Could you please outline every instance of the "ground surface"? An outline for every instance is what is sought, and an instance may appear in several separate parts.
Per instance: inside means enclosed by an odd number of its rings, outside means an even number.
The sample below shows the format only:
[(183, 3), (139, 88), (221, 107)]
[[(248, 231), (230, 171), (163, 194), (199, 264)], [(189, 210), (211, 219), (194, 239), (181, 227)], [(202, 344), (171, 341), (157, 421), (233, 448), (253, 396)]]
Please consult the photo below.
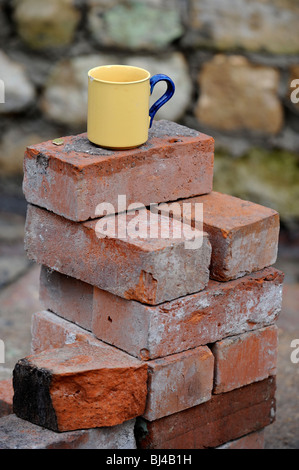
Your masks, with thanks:
[[(40, 309), (38, 296), (39, 274), (39, 266), (29, 263), (26, 257), (23, 246), (25, 211), (24, 201), (19, 197), (13, 196), (2, 199), (0, 203), (0, 337), (5, 343), (5, 364), (0, 364), (0, 380), (10, 378), (15, 364), (17, 360), (30, 354), (31, 332), (31, 315)], [(283, 309), (278, 321), (279, 331), (279, 346), (277, 380), (277, 413), (276, 422), (265, 430), (265, 448), (270, 449), (299, 449), (299, 401), (298, 397), (299, 383), (299, 364), (292, 363), (291, 358), (292, 349), (290, 345), (293, 339), (299, 339), (299, 242), (289, 242), (283, 236), (280, 245), (278, 261), (276, 267), (286, 273), (284, 290)]]

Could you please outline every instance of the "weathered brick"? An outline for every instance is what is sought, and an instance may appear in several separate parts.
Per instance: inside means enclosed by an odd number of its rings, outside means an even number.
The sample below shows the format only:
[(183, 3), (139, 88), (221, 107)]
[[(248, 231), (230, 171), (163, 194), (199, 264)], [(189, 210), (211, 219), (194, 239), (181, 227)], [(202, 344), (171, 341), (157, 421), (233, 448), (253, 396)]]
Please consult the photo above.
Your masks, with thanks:
[(144, 359), (154, 359), (217, 341), (229, 336), (235, 335), (267, 326), (275, 322), (281, 310), (283, 274), (274, 268), (266, 268), (261, 271), (236, 280), (226, 282), (210, 281), (206, 290), (155, 306), (147, 306), (138, 302), (126, 300), (99, 289), (94, 290), (93, 332), (99, 339), (118, 347), (137, 357)]
[(145, 449), (194, 449), (213, 448), (250, 433), (255, 432), (271, 424), (275, 418), (275, 392), (276, 388), (274, 376), (262, 381), (219, 395), (215, 395), (207, 402), (172, 415), (151, 422), (141, 418), (137, 418), (136, 427), (137, 447)]
[(145, 408), (147, 389), (147, 365), (108, 345), (100, 343), (96, 346), (80, 341), (59, 348), (48, 349), (36, 355), (32, 355), (18, 361), (14, 368), (13, 377), (14, 394), (13, 401), (13, 410), (16, 415), (21, 418), (54, 431), (67, 431), (100, 427), (115, 426), (143, 414)]
[[(153, 211), (166, 215), (171, 207), (174, 217), (196, 227), (201, 228), (208, 233), (212, 248), (212, 253), (210, 271), (210, 277), (216, 280), (225, 281), (237, 278), (272, 265), (276, 262), (278, 246), (279, 228), (280, 228), (279, 215), (275, 210), (219, 192), (211, 192), (210, 194), (179, 201), (175, 205), (163, 204), (151, 207)], [(198, 220), (199, 218), (195, 211), (196, 204), (203, 204), (203, 220)]]
[[(204, 346), (159, 359), (147, 362), (148, 370), (148, 385), (146, 407), (143, 416), (151, 421), (159, 418), (199, 404), (210, 399), (213, 387), (214, 359), (213, 355), (208, 347)], [(32, 351), (36, 354), (48, 349), (61, 348), (68, 344), (72, 344), (78, 341), (87, 343), (96, 346), (99, 342), (93, 334), (48, 311), (43, 311), (34, 314), (32, 318)]]
[[(160, 335), (160, 344), (157, 348), (162, 348), (163, 356), (180, 352), (180, 340), (187, 341), (187, 349), (221, 340), (227, 336), (235, 335), (271, 324), (275, 321), (281, 307), (281, 293), (283, 278), (283, 274), (272, 267), (258, 273), (227, 283), (211, 281), (206, 289), (197, 295), (191, 296), (154, 307), (149, 307), (133, 301), (128, 301), (98, 289), (94, 287), (93, 314), (93, 332), (105, 341), (127, 350), (130, 354), (146, 359), (158, 357), (156, 350), (157, 346), (153, 341), (155, 337)], [(68, 319), (72, 313), (68, 311), (69, 305), (68, 300), (61, 296), (59, 306), (59, 314)], [(58, 273), (57, 280), (58, 292), (63, 288), (65, 275)], [(196, 318), (201, 321), (202, 328), (192, 331), (191, 327), (196, 324)], [(55, 291), (46, 292), (48, 287), (46, 283), (43, 287), (45, 300)], [(84, 292), (86, 285), (74, 279), (75, 284), (79, 293), (81, 284)], [(229, 308), (230, 315), (225, 316), (222, 307)], [(46, 328), (44, 339), (40, 342), (46, 342), (49, 335)], [(49, 308), (50, 303), (44, 302), (44, 307)], [(67, 277), (68, 284), (72, 281), (72, 277)], [(78, 304), (74, 303), (74, 309), (78, 309)], [(212, 315), (212, 311), (218, 312), (216, 316)], [(235, 305), (233, 298), (237, 295)], [(167, 317), (167, 311), (172, 313)], [(173, 347), (171, 341), (176, 341)], [(48, 269), (43, 266), (42, 270)], [(184, 308), (186, 312), (184, 318)]]
[(264, 449), (264, 429), (261, 430), (253, 433), (252, 433), (240, 438), (226, 443), (216, 448), (219, 450), (220, 449), (225, 449), (229, 450), (234, 449), (255, 450), (259, 450)]
[[(186, 249), (194, 233), (192, 228), (178, 221), (160, 215), (155, 222), (150, 220), (149, 211), (144, 210), (138, 215), (124, 213), (116, 217), (115, 229), (107, 223), (108, 228), (103, 237), (103, 227), (99, 227), (98, 222), (102, 223), (102, 219), (79, 223), (71, 221), (36, 206), (28, 205), (26, 222), (25, 245), (28, 257), (59, 272), (76, 278), (124, 298), (136, 300), (153, 305), (204, 289), (208, 283), (211, 246), (206, 233), (197, 231), (192, 249)], [(139, 217), (142, 238), (136, 236), (132, 229), (136, 221), (135, 217)], [(151, 231), (156, 228), (158, 232), (155, 239), (150, 237)], [(124, 229), (123, 238), (118, 237)], [(166, 237), (168, 230), (170, 235)]]
[(32, 335), (31, 346), (31, 350), (32, 354), (38, 354), (47, 349), (61, 348), (68, 344), (72, 344), (78, 341), (96, 345), (101, 344), (92, 333), (89, 332), (65, 319), (58, 316), (49, 311), (44, 310), (34, 313), (31, 320), (31, 331)]
[(27, 201), (75, 221), (83, 221), (97, 217), (95, 213), (97, 205), (106, 202), (111, 203), (116, 209), (118, 205), (118, 195), (125, 195), (127, 204), (140, 203), (146, 206), (155, 203), (208, 193), (212, 190), (214, 150), (214, 139), (196, 131), (169, 121), (156, 121), (150, 131), (148, 142), (139, 148), (125, 151), (114, 151), (100, 148), (89, 142), (86, 134), (82, 134), (63, 138), (63, 145), (57, 146), (49, 141), (28, 148), (25, 154), (23, 190)]
[(209, 400), (211, 396), (213, 385), (214, 358), (208, 347), (204, 346), (198, 348), (147, 362), (149, 375), (148, 386), (148, 395), (146, 409), (143, 415), (148, 420), (152, 421), (194, 406)]
[(213, 393), (217, 394), (226, 392), (263, 379), (276, 374), (278, 339), (278, 331), (277, 326), (273, 325), (268, 327), (236, 336), (230, 337), (216, 343), (212, 347), (212, 351), (215, 358), (215, 367), (214, 386)]
[(0, 419), (0, 449), (136, 449), (136, 444), (134, 436), (134, 428), (135, 420), (130, 420), (116, 426), (103, 428), (80, 430), (65, 432), (61, 433), (52, 431), (19, 418), (14, 413)]
[(93, 288), (91, 285), (78, 280), (42, 266), (40, 276), (40, 301), (45, 308), (54, 312), (66, 319), (79, 325), (88, 330), (91, 330), (92, 316)]
[(10, 379), (6, 379), (8, 380), (1, 380), (0, 383), (0, 417), (2, 417), (8, 415), (12, 413), (13, 391), (12, 380)]

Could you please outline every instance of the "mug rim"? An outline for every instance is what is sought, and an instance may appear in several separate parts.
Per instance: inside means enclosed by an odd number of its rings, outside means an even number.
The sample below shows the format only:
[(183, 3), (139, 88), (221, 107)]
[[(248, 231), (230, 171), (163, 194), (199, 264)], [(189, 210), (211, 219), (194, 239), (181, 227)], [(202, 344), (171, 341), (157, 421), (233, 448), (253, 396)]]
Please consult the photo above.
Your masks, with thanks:
[[(101, 83), (112, 84), (116, 85), (119, 84), (123, 85), (127, 85), (145, 82), (146, 81), (150, 79), (150, 72), (143, 68), (135, 66), (119, 64), (115, 64), (111, 65), (107, 65), (99, 66), (94, 67), (88, 71), (88, 77), (91, 79)], [(109, 68), (114, 68), (112, 67), (117, 67), (128, 68), (145, 71), (147, 75), (145, 78), (138, 80), (127, 82), (112, 81), (96, 78), (91, 75), (93, 71), (100, 69)]]

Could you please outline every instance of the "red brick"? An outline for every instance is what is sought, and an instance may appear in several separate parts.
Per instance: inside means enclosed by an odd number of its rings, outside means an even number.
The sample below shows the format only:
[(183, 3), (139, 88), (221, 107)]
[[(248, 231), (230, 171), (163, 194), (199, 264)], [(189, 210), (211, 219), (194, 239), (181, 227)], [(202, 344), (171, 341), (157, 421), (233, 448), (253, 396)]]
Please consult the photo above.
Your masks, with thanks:
[(237, 439), (245, 435), (259, 430), (271, 424), (275, 417), (275, 393), (276, 387), (274, 377), (219, 395), (214, 395), (210, 401), (169, 416), (151, 422), (137, 417), (136, 429), (137, 447), (145, 449), (200, 449), (217, 447), (229, 441)]
[[(225, 281), (238, 278), (272, 265), (276, 262), (278, 246), (279, 228), (279, 215), (276, 211), (257, 204), (217, 192), (213, 192), (209, 194), (179, 201), (173, 208), (172, 214), (176, 218), (203, 230), (208, 233), (212, 248), (212, 254), (210, 270), (210, 277), (216, 280)], [(203, 204), (203, 222), (195, 216), (195, 204)], [(155, 212), (159, 211), (164, 215), (169, 213), (169, 206), (161, 204), (151, 209)]]
[(94, 335), (78, 326), (56, 315), (49, 311), (41, 311), (33, 314), (31, 324), (32, 339), (31, 344), (31, 352), (34, 354), (38, 354), (46, 349), (61, 348), (68, 344), (72, 344), (78, 341), (96, 345), (101, 343), (96, 339)]
[(130, 420), (119, 425), (107, 428), (102, 428), (72, 431), (60, 433), (52, 431), (19, 418), (14, 413), (0, 419), (0, 449), (136, 449), (136, 444), (134, 436), (134, 428), (135, 420)]
[(93, 287), (89, 284), (83, 282), (42, 266), (40, 276), (40, 299), (41, 303), (45, 308), (54, 312), (66, 319), (79, 325), (88, 330), (91, 330), (92, 326), (92, 314), (93, 292)]
[(0, 383), (0, 417), (2, 417), (8, 415), (12, 413), (13, 391), (12, 381), (13, 380), (10, 379), (6, 380), (1, 380)]
[(224, 339), (225, 337), (239, 334), (273, 324), (277, 319), (281, 309), (283, 273), (273, 268), (267, 268), (263, 270), (236, 280), (225, 282), (210, 281), (207, 288), (201, 292), (183, 297), (154, 307), (143, 305), (138, 302), (126, 300), (95, 288), (94, 297), (93, 332), (98, 338), (106, 342), (126, 351), (134, 356), (144, 359), (154, 359)]
[(63, 138), (64, 144), (56, 147), (51, 141), (28, 147), (25, 154), (23, 190), (27, 201), (75, 221), (84, 221), (96, 217), (95, 210), (98, 204), (108, 202), (117, 207), (118, 195), (126, 195), (128, 205), (137, 202), (147, 206), (151, 204), (208, 193), (212, 190), (214, 151), (214, 142), (213, 138), (174, 123), (165, 121), (159, 121), (154, 123), (147, 143), (139, 148), (125, 151), (115, 151), (103, 149), (88, 142), (87, 133)]
[(219, 450), (220, 449), (225, 449), (230, 450), (234, 449), (251, 450), (259, 450), (264, 449), (264, 429), (261, 430), (253, 433), (252, 433), (233, 441), (231, 441), (216, 448)]
[[(210, 399), (213, 386), (214, 358), (209, 348), (203, 346), (192, 350), (147, 362), (149, 375), (146, 407), (143, 416), (150, 420), (159, 418), (206, 401)], [(39, 353), (47, 349), (60, 348), (68, 344), (72, 344), (78, 341), (87, 343), (91, 345), (96, 345), (100, 342), (90, 333), (50, 312), (42, 311), (33, 315), (32, 322), (32, 347), (34, 354)]]
[(151, 421), (152, 421), (160, 418), (194, 406), (209, 400), (210, 399), (213, 386), (213, 379), (214, 359), (212, 354), (208, 347), (203, 346), (195, 349), (148, 362), (148, 370), (149, 374), (148, 387), (148, 398), (145, 412), (142, 416)]
[(100, 343), (96, 346), (80, 341), (59, 348), (48, 349), (36, 355), (32, 355), (18, 361), (14, 368), (13, 377), (14, 394), (13, 403), (13, 410), (16, 415), (21, 418), (54, 431), (68, 431), (117, 425), (143, 414), (145, 409), (147, 389), (147, 365), (108, 345)]
[[(122, 239), (116, 237), (112, 232), (103, 237), (98, 234), (97, 220), (82, 223), (72, 222), (48, 211), (28, 204), (26, 223), (25, 246), (29, 257), (37, 262), (66, 275), (71, 276), (127, 299), (132, 299), (153, 305), (204, 289), (209, 279), (209, 268), (211, 253), (211, 247), (206, 234), (198, 234), (197, 240), (202, 242), (202, 246), (192, 249), (186, 249), (186, 244), (190, 238), (191, 233), (187, 233), (188, 229), (179, 222), (160, 216), (155, 226), (159, 229), (170, 228), (172, 234), (179, 238), (170, 237), (164, 238), (162, 233), (156, 238), (148, 237), (151, 224), (149, 218), (145, 223), (144, 227), (148, 232), (143, 234), (144, 238), (134, 238), (130, 233)], [(134, 219), (135, 214), (121, 214), (117, 220), (117, 227), (128, 228)], [(143, 215), (148, 216), (150, 211), (143, 211)]]
[(278, 328), (274, 325), (262, 329), (227, 338), (214, 344), (211, 348), (215, 358), (215, 372), (213, 393), (217, 394), (229, 391), (238, 388), (256, 381), (262, 380), (268, 377), (276, 374), (278, 339)]

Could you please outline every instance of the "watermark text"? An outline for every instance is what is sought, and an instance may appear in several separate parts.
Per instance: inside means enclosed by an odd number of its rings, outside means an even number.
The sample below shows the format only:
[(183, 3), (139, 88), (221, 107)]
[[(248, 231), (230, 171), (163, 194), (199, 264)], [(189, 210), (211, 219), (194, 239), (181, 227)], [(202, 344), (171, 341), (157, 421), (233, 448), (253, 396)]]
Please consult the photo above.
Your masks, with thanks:
[(5, 88), (4, 81), (0, 79), (0, 104), (6, 103), (5, 102)]
[(4, 341), (0, 339), (0, 364), (3, 363), (1, 364), (5, 363), (5, 346)]
[(299, 362), (299, 339), (293, 339), (290, 345), (291, 348), (294, 348), (290, 356), (291, 362), (294, 364), (298, 364)]
[(299, 79), (295, 79), (290, 83), (291, 88), (295, 88), (295, 89), (291, 94), (291, 99), (292, 103), (297, 104), (299, 103)]
[(116, 208), (110, 203), (103, 202), (96, 207), (95, 215), (100, 218), (96, 224), (95, 230), (98, 238), (113, 237), (113, 238), (124, 239), (128, 238), (133, 239), (183, 239), (185, 249), (198, 249), (202, 246), (203, 240), (203, 203), (183, 203), (175, 202), (171, 203), (151, 204), (148, 209), (141, 203), (136, 202), (126, 206), (126, 195), (118, 195), (118, 207)]

